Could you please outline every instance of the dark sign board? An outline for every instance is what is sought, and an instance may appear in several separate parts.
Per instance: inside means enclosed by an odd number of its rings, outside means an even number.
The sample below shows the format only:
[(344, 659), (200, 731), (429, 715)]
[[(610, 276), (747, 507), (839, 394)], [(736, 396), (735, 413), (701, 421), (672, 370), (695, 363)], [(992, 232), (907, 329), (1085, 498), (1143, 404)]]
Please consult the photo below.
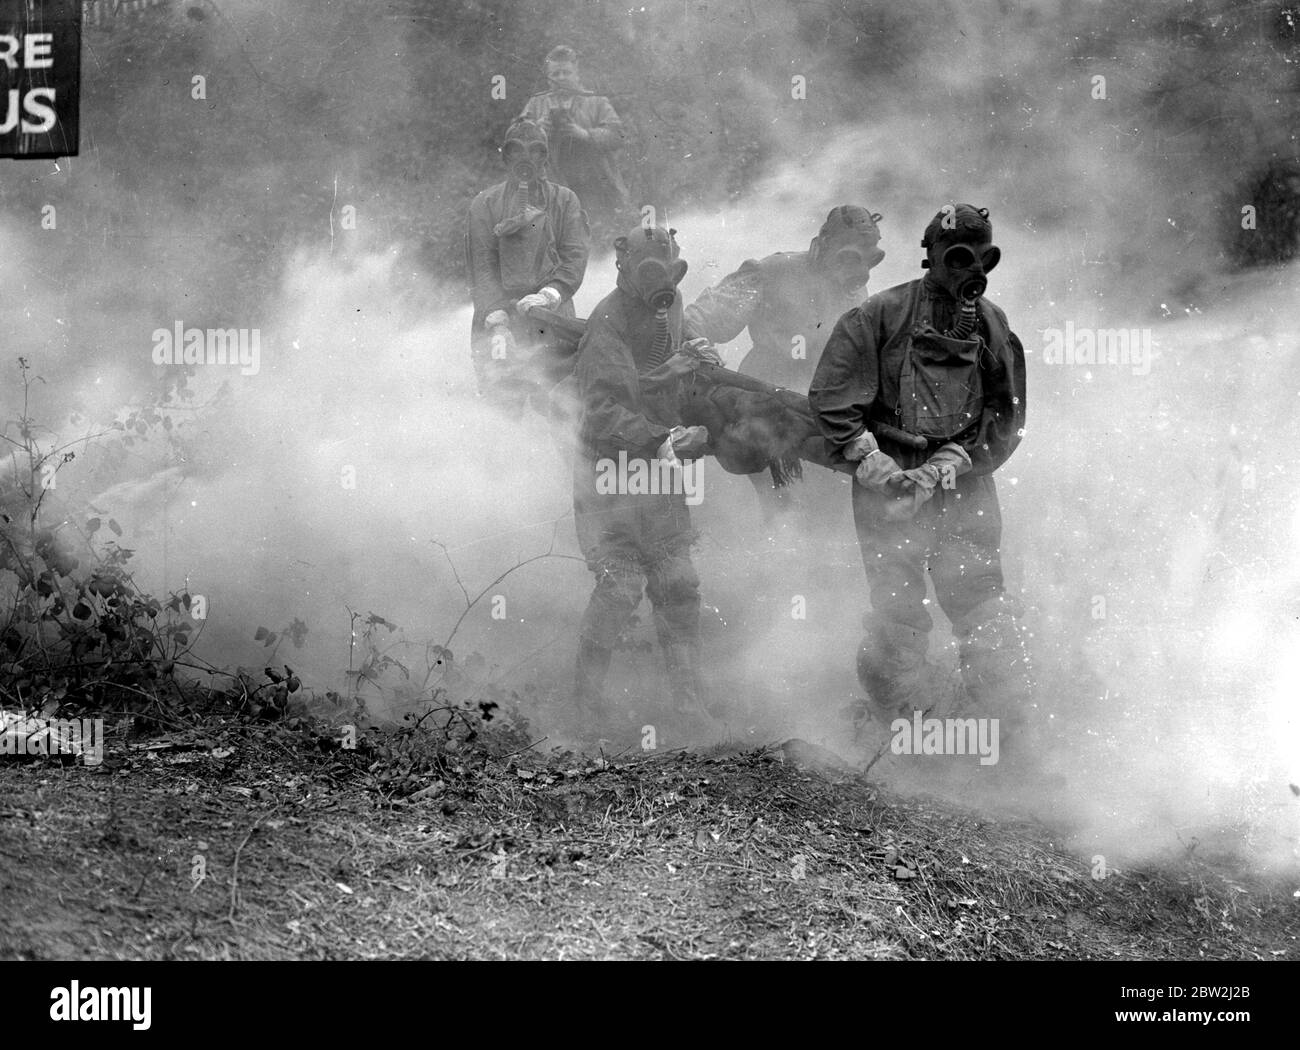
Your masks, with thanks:
[(39, 158), (74, 156), (78, 154), (81, 14), (79, 0), (0, 0), (0, 157)]

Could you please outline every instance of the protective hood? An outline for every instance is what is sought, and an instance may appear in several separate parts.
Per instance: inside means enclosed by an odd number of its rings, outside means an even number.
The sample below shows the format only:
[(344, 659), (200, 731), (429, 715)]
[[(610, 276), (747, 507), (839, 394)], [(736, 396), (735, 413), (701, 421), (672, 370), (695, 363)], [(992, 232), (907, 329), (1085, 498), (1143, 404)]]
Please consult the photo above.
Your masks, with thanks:
[(932, 281), (958, 301), (972, 301), (982, 296), (987, 289), (987, 275), (1000, 262), (1001, 250), (992, 243), (992, 230), (988, 209), (965, 204), (942, 208), (927, 227), (921, 243), (927, 250), (927, 258), (922, 261), (922, 269), (930, 269)]
[(674, 229), (638, 226), (627, 235), (615, 239), (616, 264), (621, 276), (620, 283), (624, 283), (646, 304), (657, 310), (669, 308), (676, 299), (678, 285), (687, 271), (687, 263), (680, 259)]

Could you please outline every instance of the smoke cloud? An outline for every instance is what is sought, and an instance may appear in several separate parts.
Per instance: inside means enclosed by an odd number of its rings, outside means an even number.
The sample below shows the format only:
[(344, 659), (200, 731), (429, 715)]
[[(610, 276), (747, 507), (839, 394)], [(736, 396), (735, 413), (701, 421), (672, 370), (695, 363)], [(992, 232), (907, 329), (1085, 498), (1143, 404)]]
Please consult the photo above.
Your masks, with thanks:
[[(743, 45), (766, 55), (762, 66), (727, 64), (735, 11), (688, 4), (694, 33), (680, 72), (745, 103), (762, 175), (719, 192), (647, 199), (680, 234), (687, 301), (748, 258), (805, 247), (832, 206), (849, 201), (883, 213), (884, 261), (872, 274), (872, 292), (918, 276), (922, 227), (945, 202), (988, 206), (1004, 258), (989, 287), (1027, 349), (1029, 402), (1026, 438), (999, 477), (1008, 583), (1025, 600), (1039, 685), (1034, 745), (1045, 776), (1063, 784), (1072, 845), (1127, 863), (1199, 839), (1266, 864), (1295, 863), (1300, 817), (1288, 784), (1300, 784), (1300, 487), (1285, 458), (1294, 443), (1300, 313), (1295, 266), (1233, 272), (1218, 234), (1237, 219), (1232, 149), (1284, 139), (1267, 78), (1220, 103), (1176, 87), (1174, 62), (1149, 63), (1157, 18), (1133, 30), (1118, 4), (1085, 15), (1064, 4), (1037, 3), (1010, 17), (995, 3), (856, 9), (857, 37), (839, 21), (824, 48), (806, 12), (777, 2), (745, 6)], [(544, 726), (567, 695), (576, 628), (592, 582), (574, 541), (569, 468), (541, 419), (500, 416), (474, 395), (463, 288), (445, 275), (461, 215), (492, 157), (490, 128), (475, 155), (423, 161), (400, 208), (366, 181), (389, 161), (364, 130), (419, 118), (431, 74), (411, 51), (414, 31), (344, 3), (319, 16), (293, 3), (227, 2), (149, 14), (186, 52), (166, 73), (208, 72), (211, 105), (181, 105), (188, 94), (124, 59), (163, 60), (124, 22), (111, 40), (88, 30), (87, 79), (109, 93), (87, 98), (83, 157), (8, 168), (0, 185), (0, 312), (10, 347), (42, 375), (32, 412), (63, 441), (171, 394), (174, 431), (86, 445), (60, 477), (57, 507), (104, 509), (123, 525), (145, 589), (204, 593), (211, 604), (199, 651), (219, 666), (262, 666), (267, 654), (253, 630), (307, 623), (303, 648), (279, 648), (310, 689), (346, 691), (353, 610), (401, 625), (393, 655), (419, 668), (428, 644), (450, 643), (460, 662), (480, 653), (479, 680), (537, 692), (525, 713)], [(750, 483), (707, 461), (697, 523), (711, 689), (727, 698), (732, 735), (752, 743), (798, 734), (864, 758), (876, 741), (853, 738), (840, 712), (859, 691), (852, 668), (867, 598), (844, 478), (807, 466), (796, 527), (768, 538)], [(153, 364), (151, 332), (183, 326), (259, 331), (261, 369), (195, 366), (179, 399), (176, 374)], [(464, 81), (499, 70), (536, 80), (536, 55), (493, 52), (486, 37), (427, 39)], [(616, 689), (632, 707), (664, 691), (655, 653), (624, 652)], [(576, 305), (583, 316), (613, 287), (613, 260), (598, 247)], [(283, 129), (240, 151), (247, 115), (263, 105)], [(617, 41), (586, 53), (617, 103)], [(673, 5), (647, 5), (646, 24), (663, 29), (655, 54), (671, 54)], [(1220, 117), (1203, 164), (1181, 158), (1211, 132), (1189, 133), (1206, 114)], [(6, 420), (21, 409), (15, 370), (0, 390)], [(398, 716), (409, 696), (372, 692), (377, 713)], [(40, 231), (38, 207), (48, 198), (59, 206), (59, 232)], [(952, 640), (941, 625), (931, 655), (953, 666)], [(1132, 334), (1127, 360), (1105, 351), (1116, 331)], [(1068, 330), (1079, 350), (1068, 359), (1049, 350)], [(346, 203), (364, 218), (353, 231), (340, 224)], [(808, 99), (789, 97), (794, 75), (807, 77)], [(693, 158), (656, 156), (661, 168), (690, 167)], [(1240, 46), (1223, 42), (1215, 58), (1234, 62)], [(569, 6), (555, 5), (559, 25), (577, 25)], [(741, 337), (724, 355), (734, 365), (748, 346)], [(443, 105), (419, 134), (449, 122)], [(629, 148), (669, 150), (669, 136)]]

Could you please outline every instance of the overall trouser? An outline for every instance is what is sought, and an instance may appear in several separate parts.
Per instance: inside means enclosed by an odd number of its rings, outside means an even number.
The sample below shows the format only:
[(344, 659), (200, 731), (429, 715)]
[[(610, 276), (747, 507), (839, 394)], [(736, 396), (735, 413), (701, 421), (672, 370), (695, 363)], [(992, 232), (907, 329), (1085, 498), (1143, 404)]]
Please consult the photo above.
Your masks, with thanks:
[(925, 660), (934, 620), (927, 608), (927, 569), (939, 604), (960, 644), (961, 672), (967, 699), (982, 709), (1010, 716), (1030, 698), (1027, 656), (1017, 622), (1019, 607), (1005, 592), (1000, 553), (1001, 518), (993, 477), (968, 475), (959, 478), (953, 490), (938, 489), (911, 520), (892, 521), (885, 512), (893, 497), (873, 492), (854, 482), (853, 492), (854, 517), (870, 592), (871, 610), (863, 619), (864, 635), (858, 659), (858, 676), (873, 702), (890, 717), (933, 708), (945, 700), (942, 674)]
[(651, 601), (657, 635), (665, 657), (675, 709), (696, 712), (699, 707), (699, 640), (700, 612), (699, 579), (689, 554), (694, 535), (684, 493), (638, 494), (597, 492), (597, 458), (585, 449), (576, 456), (574, 475), (575, 524), (580, 548), (596, 583), (581, 621), (576, 672), (577, 701), (582, 712), (598, 719), (603, 709), (603, 686), (618, 639), (629, 623), (644, 593)]
[[(931, 577), (938, 606), (949, 619), (959, 645), (964, 701), (987, 713), (1013, 721), (1032, 700), (1028, 655), (1019, 623), (1020, 605), (1006, 595), (1000, 551), (1002, 520), (993, 476), (968, 473), (957, 478), (953, 489), (938, 487), (912, 518), (899, 519), (887, 512), (897, 497), (868, 489), (855, 480), (852, 497), (854, 517), (870, 592), (871, 611), (863, 617), (864, 635), (858, 658), (858, 677), (871, 700), (887, 718), (942, 706), (949, 700), (944, 675), (926, 660), (933, 619), (927, 607), (926, 572)], [(924, 451), (882, 439), (879, 446), (906, 470), (919, 465), (969, 420), (978, 420), (981, 409), (979, 363), (982, 341), (943, 337), (927, 323), (925, 298), (921, 298), (904, 345), (899, 404), (891, 414), (878, 409), (877, 418), (929, 439)]]

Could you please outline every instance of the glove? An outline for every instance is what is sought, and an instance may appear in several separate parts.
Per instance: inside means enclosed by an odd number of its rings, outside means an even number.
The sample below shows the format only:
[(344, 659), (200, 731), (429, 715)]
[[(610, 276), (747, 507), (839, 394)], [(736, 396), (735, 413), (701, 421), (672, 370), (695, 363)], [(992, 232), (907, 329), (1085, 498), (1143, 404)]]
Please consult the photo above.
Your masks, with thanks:
[(873, 434), (868, 430), (864, 429), (843, 451), (844, 458), (855, 462), (863, 460), (866, 456), (878, 449), (878, 444)]
[(936, 488), (941, 486), (947, 490), (955, 487), (957, 477), (968, 472), (972, 466), (971, 459), (964, 449), (954, 443), (948, 443), (940, 447), (922, 466), (904, 472), (897, 485), (905, 492), (904, 498), (888, 508), (886, 513), (890, 520), (905, 520), (914, 516), (923, 504), (932, 497)]
[(516, 341), (510, 328), (504, 324), (490, 329), (491, 335), (489, 355), (492, 360), (501, 361), (514, 358), (518, 349)]
[(959, 445), (949, 442), (939, 448), (929, 459), (926, 465), (933, 465), (940, 471), (940, 487), (951, 490), (955, 487), (957, 478), (972, 470), (972, 461), (966, 450)]
[(855, 479), (868, 490), (883, 494), (895, 494), (903, 475), (902, 469), (896, 461), (886, 454), (877, 449), (868, 453), (864, 456), (855, 472)]
[(489, 329), (497, 327), (508, 327), (510, 322), (509, 315), (503, 310), (494, 310), (487, 315), (484, 322), (485, 328)]
[(688, 427), (674, 427), (670, 433), (669, 440), (673, 447), (674, 455), (681, 459), (696, 459), (705, 454), (710, 440), (707, 428), (700, 425)]
[(657, 454), (658, 458), (665, 460), (672, 464), (678, 464), (681, 459), (696, 459), (704, 454), (708, 446), (709, 436), (707, 429), (703, 426), (683, 427), (679, 426), (672, 429), (668, 437), (660, 447)]
[(697, 337), (684, 342), (680, 352), (706, 363), (721, 366), (723, 365), (722, 358), (707, 338)]
[(551, 310), (556, 309), (560, 304), (562, 297), (561, 293), (551, 285), (547, 285), (537, 292), (523, 297), (517, 302), (516, 307), (521, 314), (526, 314), (532, 307), (539, 307)]

